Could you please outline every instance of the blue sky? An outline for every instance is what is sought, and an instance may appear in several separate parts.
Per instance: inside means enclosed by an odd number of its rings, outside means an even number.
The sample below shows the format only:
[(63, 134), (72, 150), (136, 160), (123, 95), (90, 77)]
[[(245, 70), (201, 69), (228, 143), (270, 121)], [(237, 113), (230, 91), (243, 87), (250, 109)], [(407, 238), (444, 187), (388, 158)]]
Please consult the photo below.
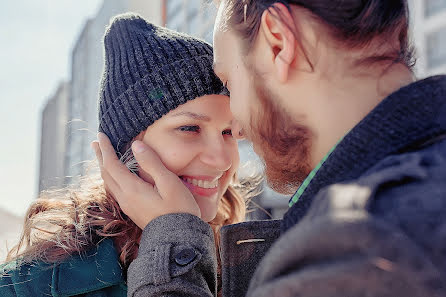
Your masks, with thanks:
[(70, 78), (70, 70), (71, 50), (87, 18), (94, 16), (103, 0), (21, 0), (19, 1), (3, 1), (0, 13), (0, 117), (1, 121), (0, 130), (1, 143), (0, 150), (0, 207), (19, 215), (23, 215), (30, 202), (36, 197), (38, 181), (38, 170), (40, 135), (40, 113), (46, 101), (55, 91), (59, 82)]

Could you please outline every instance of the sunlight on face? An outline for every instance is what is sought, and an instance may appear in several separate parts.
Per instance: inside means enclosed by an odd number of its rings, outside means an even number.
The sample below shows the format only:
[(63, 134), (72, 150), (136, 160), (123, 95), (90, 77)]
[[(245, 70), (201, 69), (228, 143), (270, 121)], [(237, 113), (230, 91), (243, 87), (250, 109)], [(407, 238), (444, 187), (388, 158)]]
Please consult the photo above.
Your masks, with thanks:
[[(242, 56), (242, 43), (240, 39), (225, 23), (225, 2), (219, 3), (214, 30), (213, 42), (214, 44), (214, 72), (227, 87), (231, 93), (230, 98), (230, 108), (236, 123), (248, 134), (245, 136), (249, 136), (250, 125), (250, 121), (252, 113), (257, 111), (257, 103), (253, 79), (253, 75), (246, 65), (244, 61), (248, 57)], [(235, 134), (237, 129), (234, 127)]]
[(144, 136), (143, 141), (149, 145), (156, 151), (167, 168), (179, 176), (192, 193), (200, 208), (203, 221), (211, 221), (215, 217), (220, 199), (225, 192), (239, 164), (239, 157), (237, 143), (231, 134), (231, 125), (232, 117), (229, 107), (229, 97), (221, 95), (207, 95), (187, 102), (171, 111), (149, 127)]

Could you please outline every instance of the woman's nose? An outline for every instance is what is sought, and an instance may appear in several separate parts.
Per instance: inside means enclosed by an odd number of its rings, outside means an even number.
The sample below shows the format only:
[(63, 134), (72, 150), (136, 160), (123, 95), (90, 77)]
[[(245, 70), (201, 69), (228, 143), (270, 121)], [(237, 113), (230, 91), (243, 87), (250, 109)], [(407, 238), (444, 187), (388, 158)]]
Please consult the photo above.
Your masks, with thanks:
[(206, 148), (202, 153), (200, 158), (203, 163), (220, 171), (225, 171), (229, 169), (232, 165), (232, 161), (231, 147), (225, 140), (223, 135), (221, 135), (218, 138), (210, 140), (210, 141)]
[(237, 120), (233, 119), (232, 123), (232, 127), (231, 128), (233, 137), (238, 140), (242, 140), (246, 138), (245, 137), (244, 131), (240, 124)]

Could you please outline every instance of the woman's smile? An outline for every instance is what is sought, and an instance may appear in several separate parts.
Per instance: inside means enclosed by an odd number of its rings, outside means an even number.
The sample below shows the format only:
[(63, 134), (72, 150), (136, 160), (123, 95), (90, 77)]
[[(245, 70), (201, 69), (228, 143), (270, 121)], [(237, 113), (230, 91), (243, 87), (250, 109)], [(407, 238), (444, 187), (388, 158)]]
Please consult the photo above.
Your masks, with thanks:
[(209, 197), (214, 195), (218, 193), (218, 189), (219, 181), (223, 174), (218, 175), (220, 176), (179, 176), (188, 189), (194, 194), (202, 196)]

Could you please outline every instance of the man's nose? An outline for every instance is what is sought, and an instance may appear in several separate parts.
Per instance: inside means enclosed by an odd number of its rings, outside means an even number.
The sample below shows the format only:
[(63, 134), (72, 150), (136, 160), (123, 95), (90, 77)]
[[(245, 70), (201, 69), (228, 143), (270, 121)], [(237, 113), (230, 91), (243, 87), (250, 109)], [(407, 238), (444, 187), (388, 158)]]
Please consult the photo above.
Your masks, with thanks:
[(206, 149), (202, 153), (200, 158), (203, 163), (220, 171), (225, 171), (229, 169), (232, 165), (232, 156), (230, 146), (226, 142), (222, 134), (220, 137), (212, 139), (206, 146)]
[(238, 140), (242, 140), (246, 138), (245, 137), (244, 131), (240, 124), (237, 120), (233, 119), (232, 123), (232, 127), (231, 128), (233, 137)]

